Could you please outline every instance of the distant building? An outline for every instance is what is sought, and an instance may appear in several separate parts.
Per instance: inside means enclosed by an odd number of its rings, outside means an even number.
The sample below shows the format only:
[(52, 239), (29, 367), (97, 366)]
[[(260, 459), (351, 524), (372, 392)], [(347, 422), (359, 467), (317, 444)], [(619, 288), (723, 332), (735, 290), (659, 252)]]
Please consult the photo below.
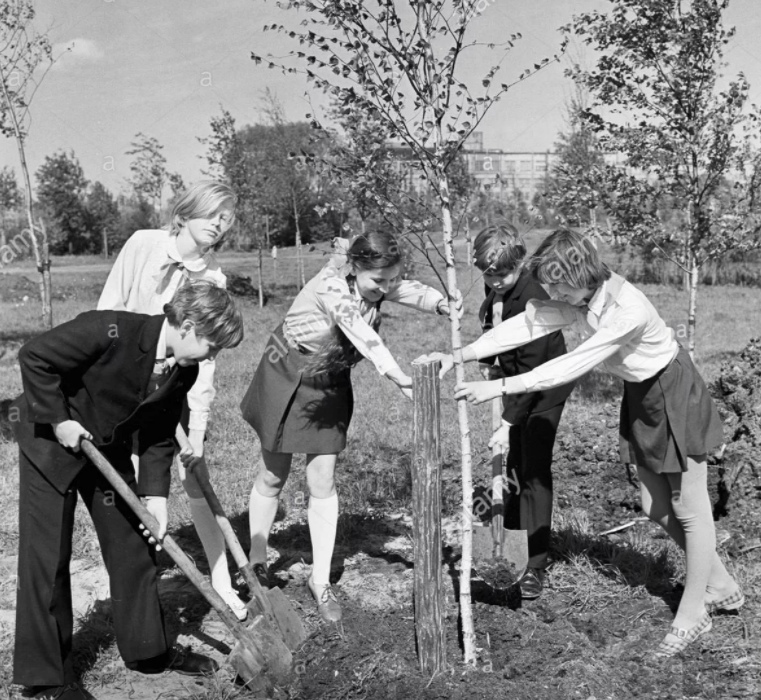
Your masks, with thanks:
[[(504, 151), (500, 149), (484, 149), (483, 144), (483, 132), (476, 131), (471, 134), (464, 144), (462, 152), (468, 171), (475, 179), (480, 190), (487, 190), (509, 196), (520, 190), (524, 198), (530, 201), (536, 193), (543, 190), (546, 178), (559, 158), (559, 154), (549, 151), (542, 152), (520, 151)], [(417, 191), (425, 189), (427, 184), (416, 167), (412, 165), (412, 154), (407, 146), (389, 142), (389, 148), (394, 155), (399, 168), (409, 179), (408, 186)], [(607, 163), (613, 165), (623, 165), (623, 158), (614, 154), (605, 154), (604, 158)]]

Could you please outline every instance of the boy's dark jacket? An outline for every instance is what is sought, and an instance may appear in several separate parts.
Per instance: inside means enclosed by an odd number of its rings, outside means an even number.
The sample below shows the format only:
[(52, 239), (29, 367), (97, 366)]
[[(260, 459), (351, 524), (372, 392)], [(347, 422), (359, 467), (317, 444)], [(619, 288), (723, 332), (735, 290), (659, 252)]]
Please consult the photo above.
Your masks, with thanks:
[[(557, 331), (515, 349), (500, 354), (495, 358), (483, 358), (481, 363), (492, 364), (496, 358), (505, 376), (509, 377), (528, 372), (546, 362), (566, 353), (566, 346), (562, 332)], [(512, 424), (518, 424), (524, 421), (529, 414), (547, 410), (562, 403), (567, 399), (574, 387), (574, 382), (553, 389), (503, 397), (503, 419)], [(532, 299), (546, 300), (550, 297), (528, 271), (523, 271), (514, 287), (503, 295), (502, 321), (524, 312), (528, 301)], [(487, 287), (487, 296), (479, 311), (479, 317), (484, 333), (494, 327), (493, 306), (497, 293)]]
[(61, 494), (65, 492), (85, 463), (84, 455), (63, 448), (56, 440), (51, 424), (70, 419), (76, 420), (93, 435), (95, 445), (105, 450), (117, 469), (131, 470), (132, 435), (137, 427), (141, 427), (138, 451), (141, 457), (138, 491), (140, 495), (168, 496), (174, 445), (174, 433), (181, 416), (184, 397), (195, 382), (198, 372), (197, 365), (182, 367), (175, 365), (165, 385), (148, 396), (148, 388), (156, 357), (157, 345), (165, 316), (151, 316), (122, 311), (89, 311), (35, 338), (24, 345), (19, 354), (24, 393), (12, 403), (19, 413), (13, 419), (14, 430), (20, 449)]

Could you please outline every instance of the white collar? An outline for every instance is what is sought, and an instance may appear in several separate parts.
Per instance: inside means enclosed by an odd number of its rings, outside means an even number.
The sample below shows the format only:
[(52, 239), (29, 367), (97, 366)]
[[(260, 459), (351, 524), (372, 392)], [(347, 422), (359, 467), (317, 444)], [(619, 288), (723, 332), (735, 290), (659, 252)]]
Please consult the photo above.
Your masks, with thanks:
[(192, 272), (203, 272), (208, 266), (207, 253), (194, 260), (184, 260), (180, 254), (177, 247), (177, 235), (170, 234), (167, 249), (167, 255), (170, 260), (181, 265), (186, 269)]

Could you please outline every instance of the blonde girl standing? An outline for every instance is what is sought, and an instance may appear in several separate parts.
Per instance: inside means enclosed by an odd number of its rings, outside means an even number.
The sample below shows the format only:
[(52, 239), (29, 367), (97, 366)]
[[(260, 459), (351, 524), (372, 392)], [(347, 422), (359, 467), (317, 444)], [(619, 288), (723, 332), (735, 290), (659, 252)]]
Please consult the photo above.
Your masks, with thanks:
[[(201, 181), (182, 194), (174, 206), (168, 228), (138, 231), (129, 238), (120, 252), (104, 286), (97, 308), (123, 310), (154, 315), (162, 313), (163, 307), (186, 280), (209, 280), (223, 289), (227, 282), (213, 251), (233, 224), (236, 196), (226, 184), (212, 181)], [(176, 463), (182, 484), (188, 496), (192, 518), (209, 563), (212, 585), (242, 620), (246, 617), (246, 607), (234, 591), (228, 569), (224, 538), (192, 472), (203, 460), (205, 435), (211, 405), (216, 392), (213, 385), (215, 362), (211, 360), (200, 363), (198, 379), (187, 397), (187, 418), (188, 436), (196, 457), (187, 470), (177, 456)], [(136, 451), (132, 458), (138, 469)]]

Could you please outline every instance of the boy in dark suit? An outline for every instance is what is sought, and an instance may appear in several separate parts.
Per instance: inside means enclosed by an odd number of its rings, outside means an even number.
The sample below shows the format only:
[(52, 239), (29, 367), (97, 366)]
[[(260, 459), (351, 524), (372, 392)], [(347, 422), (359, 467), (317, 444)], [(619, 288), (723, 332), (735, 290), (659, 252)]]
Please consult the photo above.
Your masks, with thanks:
[[(551, 468), (554, 442), (565, 401), (573, 388), (573, 383), (552, 390), (512, 396), (503, 398), (502, 426), (496, 431), (489, 445), (500, 444), (509, 449), (507, 463), (509, 497), (505, 505), (505, 527), (528, 530), (529, 567), (519, 583), (522, 597), (526, 599), (538, 598), (542, 592), (544, 572), (547, 566), (552, 514), (553, 488)], [(522, 266), (526, 248), (516, 229), (507, 223), (482, 230), (474, 240), (474, 262), (483, 273), (487, 296), (479, 311), (479, 319), (485, 332), (505, 320), (523, 312), (529, 299), (549, 299), (544, 290)], [(563, 335), (559, 331), (485, 361), (492, 379), (522, 374), (566, 352)]]
[[(77, 492), (91, 514), (109, 575), (113, 618), (118, 648), (128, 668), (148, 674), (170, 669), (193, 675), (213, 673), (217, 665), (206, 656), (169, 648), (156, 586), (155, 554), (140, 534), (138, 520), (100, 473), (79, 451), (82, 438), (91, 440), (144, 500), (165, 533), (171, 464), (175, 450), (174, 431), (180, 419), (184, 397), (195, 382), (199, 361), (213, 358), (223, 348), (235, 347), (243, 337), (242, 318), (227, 292), (205, 281), (182, 286), (158, 317), (117, 311), (89, 311), (29, 341), (19, 353), (24, 392), (10, 408), (20, 453), (19, 563), (13, 682), (27, 687), (26, 696), (54, 700), (76, 700), (93, 697), (78, 685), (71, 654), (73, 620), (69, 569)], [(133, 435), (139, 427), (142, 467), (137, 484), (131, 459)], [(191, 469), (197, 460), (190, 454), (182, 459)]]

